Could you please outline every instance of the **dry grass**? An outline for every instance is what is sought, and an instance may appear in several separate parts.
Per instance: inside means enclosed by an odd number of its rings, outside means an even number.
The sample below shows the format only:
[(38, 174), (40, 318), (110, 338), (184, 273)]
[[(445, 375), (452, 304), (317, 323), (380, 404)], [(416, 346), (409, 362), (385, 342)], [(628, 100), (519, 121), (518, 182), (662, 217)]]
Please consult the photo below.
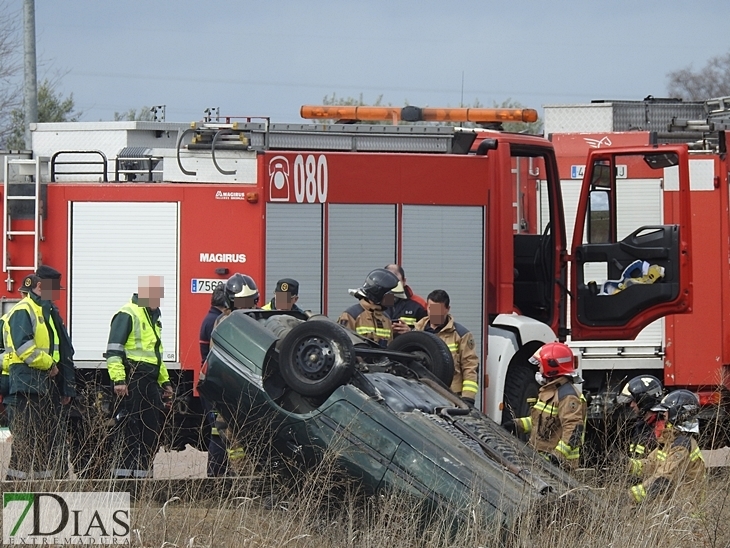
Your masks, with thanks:
[[(148, 482), (144, 491), (139, 492), (132, 511), (133, 545), (148, 547), (272, 547), (331, 548), (347, 546), (390, 548), (404, 546), (424, 547), (505, 546), (509, 548), (532, 548), (536, 545), (584, 548), (614, 546), (678, 548), (730, 547), (730, 470), (716, 468), (709, 477), (706, 495), (687, 498), (678, 495), (661, 504), (653, 502), (636, 508), (628, 503), (627, 482), (615, 473), (586, 479), (590, 489), (596, 495), (594, 504), (586, 504), (584, 497), (566, 497), (546, 500), (528, 509), (520, 521), (508, 531), (480, 519), (479, 505), (472, 506), (464, 515), (470, 516), (456, 527), (451, 516), (425, 513), (414, 499), (404, 494), (362, 496), (334, 470), (332, 458), (327, 458), (320, 466), (298, 477), (298, 481), (284, 484), (276, 481), (278, 472), (254, 470), (251, 461), (240, 469), (241, 477), (220, 483), (218, 489), (201, 489), (202, 482), (177, 482), (187, 486), (187, 492), (171, 491), (159, 482)], [(88, 490), (87, 482), (67, 480), (64, 484), (48, 483), (47, 490)]]

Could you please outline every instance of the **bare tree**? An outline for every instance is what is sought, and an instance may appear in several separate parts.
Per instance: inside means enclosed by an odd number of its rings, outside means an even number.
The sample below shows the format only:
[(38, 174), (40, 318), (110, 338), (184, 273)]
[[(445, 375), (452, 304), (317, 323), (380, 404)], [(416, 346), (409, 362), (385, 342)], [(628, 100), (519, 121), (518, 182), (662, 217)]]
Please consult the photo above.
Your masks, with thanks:
[(12, 8), (11, 2), (7, 0), (0, 0), (0, 146), (2, 148), (12, 130), (11, 112), (22, 105), (23, 98), (22, 89), (22, 43), (21, 39), (22, 19), (20, 10)]
[(682, 98), (688, 100), (704, 100), (716, 97), (730, 96), (730, 52), (711, 58), (704, 67), (697, 71), (693, 71), (691, 66), (676, 71), (670, 72), (667, 76), (669, 80), (668, 89), (670, 96)]

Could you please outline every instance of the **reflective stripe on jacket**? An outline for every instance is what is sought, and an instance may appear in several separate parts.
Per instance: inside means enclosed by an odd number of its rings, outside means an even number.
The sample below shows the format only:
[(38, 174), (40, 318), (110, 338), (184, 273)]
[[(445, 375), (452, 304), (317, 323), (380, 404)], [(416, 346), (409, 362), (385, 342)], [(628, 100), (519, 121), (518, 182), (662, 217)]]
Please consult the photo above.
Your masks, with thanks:
[(663, 495), (671, 496), (675, 490), (683, 491), (696, 500), (703, 499), (706, 468), (702, 454), (696, 441), (690, 434), (676, 430), (670, 426), (666, 426), (659, 440), (659, 447), (650, 453), (646, 459), (631, 459), (629, 463), (629, 472), (634, 475), (638, 475), (644, 478), (641, 483), (632, 487), (629, 492), (631, 499), (635, 502), (641, 502)]
[(153, 321), (147, 308), (137, 304), (135, 295), (130, 303), (125, 304), (113, 318), (111, 324), (109, 341), (107, 347), (107, 366), (111, 380), (116, 383), (122, 383), (126, 381), (124, 358), (131, 362), (142, 362), (151, 364), (159, 367), (158, 382), (161, 386), (169, 382), (169, 374), (162, 360), (163, 348), (161, 338), (161, 324), (159, 320)]
[(357, 332), (360, 336), (371, 340), (385, 348), (392, 339), (392, 324), (391, 320), (384, 312), (381, 306), (373, 304), (366, 300), (361, 299), (358, 304), (354, 305), (341, 314), (338, 320), (339, 324), (353, 331)]
[(586, 416), (586, 402), (583, 395), (579, 393), (568, 377), (562, 376), (557, 379), (541, 387), (536, 402), (532, 408), (530, 418), (519, 418), (515, 420), (516, 427), (522, 432), (531, 434), (529, 443), (537, 450), (543, 453), (555, 455), (567, 468), (574, 469), (578, 467), (584, 436)]
[(29, 294), (16, 304), (6, 316), (6, 320), (3, 324), (3, 338), (5, 345), (4, 366), (7, 359), (8, 368), (17, 363), (23, 363), (31, 368), (46, 371), (51, 369), (52, 365), (60, 359), (58, 335), (50, 319), (46, 320), (43, 315), (42, 307)]
[(454, 322), (453, 318), (449, 315), (444, 325), (435, 329), (430, 326), (428, 316), (416, 323), (415, 329), (435, 333), (447, 346), (452, 354), (454, 365), (454, 374), (451, 386), (451, 391), (463, 397), (475, 398), (478, 388), (478, 368), (479, 362), (475, 347), (473, 335), (461, 324)]

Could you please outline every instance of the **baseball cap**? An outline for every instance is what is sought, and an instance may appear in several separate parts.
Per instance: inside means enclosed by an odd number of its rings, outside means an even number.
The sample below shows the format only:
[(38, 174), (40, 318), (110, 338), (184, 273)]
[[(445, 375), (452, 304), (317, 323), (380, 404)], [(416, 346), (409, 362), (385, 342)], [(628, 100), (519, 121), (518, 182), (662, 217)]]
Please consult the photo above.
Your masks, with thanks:
[(286, 292), (293, 296), (298, 296), (299, 283), (295, 280), (290, 278), (285, 278), (278, 281), (276, 285), (275, 292)]

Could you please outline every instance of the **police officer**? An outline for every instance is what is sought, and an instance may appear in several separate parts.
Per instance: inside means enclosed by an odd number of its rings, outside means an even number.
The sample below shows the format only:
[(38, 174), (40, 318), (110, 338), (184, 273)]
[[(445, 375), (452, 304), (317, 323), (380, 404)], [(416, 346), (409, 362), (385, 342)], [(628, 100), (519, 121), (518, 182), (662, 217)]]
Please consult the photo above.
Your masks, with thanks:
[(263, 306), (261, 310), (285, 310), (283, 311), (293, 310), (299, 312), (304, 312), (296, 303), (298, 300), (299, 283), (295, 280), (290, 278), (283, 278), (276, 283), (275, 294), (271, 301)]
[(450, 313), (450, 297), (446, 291), (438, 289), (431, 292), (427, 298), (427, 306), (428, 316), (416, 323), (415, 329), (432, 333), (438, 336), (448, 347), (452, 354), (454, 365), (454, 374), (450, 389), (469, 404), (473, 405), (478, 388), (478, 357), (476, 353), (474, 338), (470, 331), (460, 324), (455, 322)]
[(403, 269), (399, 265), (391, 264), (384, 267), (398, 277), (399, 282), (392, 292), (395, 298), (394, 305), (385, 310), (386, 314), (391, 318), (393, 335), (395, 338), (399, 335), (410, 331), (414, 329), (417, 322), (427, 316), (426, 309), (416, 299), (411, 289), (405, 283), (405, 275)]
[(630, 488), (631, 501), (637, 503), (663, 496), (671, 496), (675, 490), (683, 491), (695, 499), (701, 499), (705, 480), (705, 466), (702, 454), (694, 437), (699, 431), (698, 413), (700, 409), (698, 397), (688, 390), (680, 389), (669, 393), (652, 409), (660, 414), (660, 419), (664, 421), (664, 426), (659, 437), (659, 445), (645, 459), (629, 459), (629, 473), (642, 478), (642, 482)]
[(121, 400), (119, 411), (125, 415), (123, 423), (124, 443), (119, 461), (113, 466), (112, 475), (119, 478), (131, 477), (142, 478), (151, 476), (153, 459), (158, 447), (161, 424), (162, 404), (160, 388), (164, 390), (165, 398), (172, 398), (173, 391), (168, 372), (163, 361), (163, 349), (161, 337), (160, 304), (164, 294), (163, 278), (159, 276), (139, 276), (138, 293), (133, 294), (131, 301), (123, 306), (112, 319), (107, 349), (107, 366), (110, 378), (114, 385), (114, 392)]
[(570, 470), (578, 467), (584, 435), (586, 416), (586, 401), (575, 386), (583, 381), (575, 372), (573, 351), (565, 344), (555, 342), (546, 344), (538, 349), (529, 361), (539, 369), (535, 377), (540, 386), (537, 401), (532, 408), (530, 416), (513, 419), (517, 431), (530, 434), (529, 443), (552, 463)]
[[(13, 441), (7, 476), (8, 480), (53, 478), (56, 466), (55, 459), (59, 453), (53, 450), (54, 434), (58, 429), (58, 416), (60, 409), (60, 400), (56, 406), (52, 379), (58, 375), (62, 364), (60, 333), (65, 332), (59, 315), (52, 313), (52, 301), (60, 287), (60, 273), (48, 267), (41, 267), (38, 272), (47, 278), (42, 280), (36, 273), (25, 277), (22, 283), (24, 297), (8, 313), (3, 324), (3, 335), (9, 387), (8, 392), (12, 410), (12, 425)], [(71, 396), (64, 396), (63, 402), (67, 405)]]
[(390, 318), (385, 314), (384, 309), (394, 304), (394, 299), (392, 291), (398, 284), (398, 278), (386, 269), (375, 269), (368, 274), (364, 283), (359, 289), (349, 291), (360, 301), (343, 312), (338, 319), (338, 323), (362, 336), (371, 340), (384, 347), (392, 340), (392, 323)]
[(617, 403), (630, 406), (636, 420), (632, 427), (629, 442), (629, 458), (644, 459), (658, 445), (657, 438), (663, 426), (658, 423), (658, 412), (653, 410), (661, 401), (663, 394), (663, 387), (659, 379), (651, 375), (641, 375), (628, 381), (617, 398)]
[(52, 320), (52, 324), (57, 330), (59, 358), (58, 364), (59, 374), (53, 378), (51, 385), (51, 392), (54, 411), (58, 419), (57, 426), (54, 430), (54, 437), (52, 441), (52, 462), (56, 477), (67, 477), (69, 471), (68, 466), (68, 425), (71, 401), (76, 395), (76, 370), (73, 360), (74, 350), (65, 325), (55, 302), (60, 298), (61, 282), (61, 273), (48, 265), (40, 265), (36, 271), (36, 275), (41, 281), (41, 291), (43, 302), (43, 310)]

